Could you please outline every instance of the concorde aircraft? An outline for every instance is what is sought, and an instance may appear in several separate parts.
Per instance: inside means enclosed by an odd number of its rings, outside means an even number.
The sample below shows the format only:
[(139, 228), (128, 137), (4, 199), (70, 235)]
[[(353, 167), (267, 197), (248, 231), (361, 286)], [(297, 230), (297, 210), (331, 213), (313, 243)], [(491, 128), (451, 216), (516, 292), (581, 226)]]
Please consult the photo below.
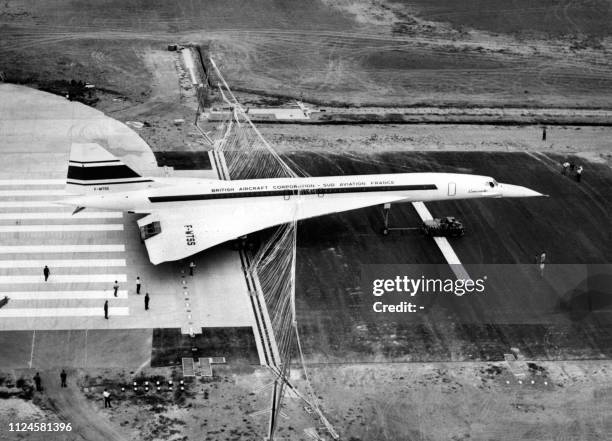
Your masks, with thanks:
[(417, 173), (241, 180), (228, 181), (211, 179), (143, 177), (98, 144), (74, 144), (70, 154), (67, 185), (67, 191), (75, 196), (57, 203), (78, 207), (75, 212), (85, 208), (106, 209), (148, 214), (137, 221), (151, 262), (155, 264), (184, 258), (222, 243), (266, 228), (297, 220), (389, 203), (487, 198), (543, 196), (525, 187), (499, 183), (491, 177), (466, 174), (436, 173)]

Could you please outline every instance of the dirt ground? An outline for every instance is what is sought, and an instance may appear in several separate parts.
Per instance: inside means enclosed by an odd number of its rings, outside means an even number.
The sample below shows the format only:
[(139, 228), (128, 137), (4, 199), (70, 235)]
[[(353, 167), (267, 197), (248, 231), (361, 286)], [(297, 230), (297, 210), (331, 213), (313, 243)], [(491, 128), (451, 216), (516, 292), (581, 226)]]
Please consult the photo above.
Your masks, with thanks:
[(325, 390), (324, 406), (334, 417), (331, 423), (338, 423), (345, 439), (364, 440), (395, 440), (408, 439), (431, 440), (541, 440), (545, 439), (590, 440), (605, 440), (612, 431), (612, 427), (606, 417), (606, 409), (612, 399), (609, 383), (609, 362), (562, 363), (556, 364), (538, 362), (521, 381), (514, 377), (503, 364), (463, 363), (436, 364), (331, 366), (314, 370), (315, 390)]
[(542, 141), (542, 128), (536, 125), (524, 126), (430, 124), (392, 125), (356, 125), (334, 126), (280, 125), (259, 125), (259, 130), (280, 153), (308, 151), (319, 154), (344, 155), (354, 157), (356, 153), (372, 154), (388, 152), (439, 151), (486, 151), (509, 152), (537, 152), (580, 155), (592, 161), (612, 163), (612, 128), (599, 126), (587, 127), (563, 126), (547, 127), (547, 141)]
[(604, 1), (542, 2), (524, 0), (500, 7), (470, 1), (470, 7), (451, 2), (398, 2), (366, 0), (299, 2), (259, 2), (257, 6), (244, 0), (171, 3), (156, 1), (144, 5), (107, 0), (95, 3), (63, 0), (50, 3), (7, 0), (0, 8), (2, 31), (0, 68), (6, 81), (40, 84), (74, 79), (92, 82), (103, 89), (128, 98), (134, 106), (155, 99), (156, 65), (144, 54), (147, 49), (164, 50), (169, 42), (206, 44), (234, 89), (290, 97), (321, 103), (365, 105), (488, 105), (609, 107), (612, 100), (610, 51), (612, 47), (609, 3)]
[[(456, 363), (364, 364), (311, 366), (309, 370), (322, 409), (343, 440), (394, 440), (407, 439), (434, 440), (608, 440), (612, 429), (607, 409), (612, 405), (612, 390), (609, 383), (611, 364), (606, 361), (556, 362), (524, 362), (525, 376), (516, 378), (505, 363)], [(60, 388), (54, 383), (57, 372), (43, 374), (44, 393), (35, 393), (33, 402), (13, 398), (0, 401), (0, 423), (5, 429), (9, 422), (54, 421), (72, 422), (73, 431), (58, 434), (0, 432), (0, 439), (67, 440), (186, 440), (190, 439), (229, 440), (259, 439), (266, 429), (267, 416), (263, 410), (269, 407), (270, 375), (259, 369), (234, 367), (219, 370), (212, 380), (185, 380), (185, 392), (167, 391), (167, 381), (177, 376), (170, 371), (161, 369), (134, 376), (127, 372), (110, 372), (106, 370), (69, 372), (68, 388)], [(310, 440), (305, 431), (317, 429), (322, 436), (327, 436), (317, 419), (303, 411), (303, 402), (288, 396), (279, 423), (278, 440)], [(163, 381), (162, 391), (142, 391), (144, 379)], [(112, 391), (112, 409), (104, 409), (100, 394), (105, 387)], [(135, 378), (141, 391), (134, 393), (129, 386)], [(295, 379), (296, 386), (305, 388), (304, 379)]]

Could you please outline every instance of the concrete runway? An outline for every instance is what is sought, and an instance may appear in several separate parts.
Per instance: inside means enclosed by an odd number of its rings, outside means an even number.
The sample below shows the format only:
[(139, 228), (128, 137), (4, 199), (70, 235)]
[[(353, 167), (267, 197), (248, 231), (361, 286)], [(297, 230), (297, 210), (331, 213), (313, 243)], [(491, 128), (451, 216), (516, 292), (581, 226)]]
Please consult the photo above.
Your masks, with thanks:
[[(193, 278), (188, 275), (188, 260), (152, 266), (140, 238), (135, 215), (87, 210), (72, 217), (70, 208), (51, 203), (63, 196), (71, 142), (98, 142), (141, 173), (153, 176), (163, 175), (168, 171), (158, 167), (154, 155), (146, 143), (131, 129), (96, 110), (60, 97), (19, 86), (0, 84), (0, 130), (5, 166), (0, 170), (0, 297), (8, 296), (10, 300), (0, 311), (0, 358), (0, 367), (77, 366), (103, 366), (116, 365), (138, 367), (151, 358), (152, 330), (156, 328), (175, 328), (184, 332), (207, 333), (201, 328), (238, 327), (254, 327), (255, 321), (238, 253), (223, 245), (193, 258), (197, 267)], [(42, 271), (45, 264), (49, 266), (52, 275), (45, 282)], [(138, 275), (142, 280), (141, 295), (136, 294), (135, 280)], [(150, 310), (144, 311), (144, 292), (150, 295)], [(103, 302), (109, 301), (109, 319), (104, 319)], [(116, 298), (113, 292), (114, 281), (118, 281), (119, 289)], [(189, 176), (190, 172), (177, 172), (176, 176)]]

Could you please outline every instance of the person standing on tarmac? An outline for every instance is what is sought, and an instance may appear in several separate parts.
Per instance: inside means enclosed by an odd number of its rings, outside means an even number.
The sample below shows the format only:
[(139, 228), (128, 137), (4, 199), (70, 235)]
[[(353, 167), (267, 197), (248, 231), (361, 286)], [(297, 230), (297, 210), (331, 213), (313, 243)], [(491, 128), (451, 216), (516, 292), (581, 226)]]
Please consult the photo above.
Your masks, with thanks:
[(566, 175), (567, 175), (569, 170), (570, 164), (568, 161), (565, 161), (562, 165), (562, 169), (561, 174)]
[(103, 393), (104, 405), (105, 408), (112, 408), (110, 398), (110, 391), (109, 393), (107, 389), (104, 389)]
[(42, 380), (39, 373), (37, 372), (33, 378), (35, 383), (36, 389), (39, 392), (43, 391), (42, 390)]
[(546, 252), (542, 252), (539, 259), (539, 268), (541, 277), (545, 276), (544, 275), (544, 271), (546, 262)]
[(581, 181), (581, 176), (583, 171), (583, 167), (581, 165), (577, 167), (576, 174), (576, 180), (579, 184)]

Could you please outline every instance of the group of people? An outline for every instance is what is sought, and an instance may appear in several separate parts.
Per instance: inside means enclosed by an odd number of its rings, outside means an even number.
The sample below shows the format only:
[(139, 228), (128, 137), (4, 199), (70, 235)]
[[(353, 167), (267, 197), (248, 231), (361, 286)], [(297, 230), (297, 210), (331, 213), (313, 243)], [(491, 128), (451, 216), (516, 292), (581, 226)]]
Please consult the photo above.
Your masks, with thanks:
[[(37, 393), (43, 391), (42, 383), (42, 379), (38, 371), (33, 377)], [(112, 408), (110, 399), (111, 395), (109, 391), (105, 388), (102, 394), (104, 402), (104, 407)], [(67, 373), (63, 368), (60, 374), (60, 385), (62, 388), (67, 387)]]
[[(51, 274), (49, 267), (46, 264), (43, 269), (43, 274), (45, 282), (47, 282)], [(138, 275), (136, 278), (136, 294), (140, 295), (142, 283), (142, 281)], [(150, 297), (148, 291), (144, 297), (144, 306), (145, 310), (149, 310)], [(108, 320), (109, 301), (105, 300), (103, 308), (104, 312), (104, 318)], [(118, 297), (119, 284), (117, 280), (115, 280), (113, 286), (113, 293), (114, 297)]]
[[(42, 379), (38, 371), (33, 377), (36, 389), (39, 393), (43, 391), (42, 383)], [(111, 408), (110, 393), (107, 389), (104, 389), (102, 394), (105, 408)], [(61, 387), (67, 387), (67, 373), (62, 369), (60, 376)], [(136, 294), (141, 295), (142, 280), (138, 275), (136, 278)], [(46, 264), (43, 269), (43, 274), (45, 282), (47, 282), (51, 274), (49, 267)], [(146, 292), (144, 298), (144, 304), (145, 310), (149, 310), (150, 297), (148, 292)], [(114, 297), (118, 297), (119, 284), (117, 280), (113, 283), (113, 293)], [(105, 300), (104, 307), (104, 318), (108, 319), (109, 304), (107, 299)], [(195, 264), (192, 260), (189, 265), (189, 271), (190, 277), (194, 275)]]
[[(582, 172), (583, 174), (583, 169), (582, 165), (577, 165), (569, 161), (565, 161), (562, 165), (561, 173), (564, 175), (572, 176), (572, 174), (577, 182), (581, 182)], [(542, 129), (542, 141), (546, 141), (547, 137), (547, 129), (545, 125)]]
[(577, 182), (581, 182), (581, 177), (583, 172), (583, 168), (582, 165), (575, 166), (577, 165), (572, 162), (566, 161), (562, 164), (562, 167), (561, 174), (569, 176), (574, 175), (575, 178)]
[[(140, 295), (141, 291), (142, 281), (138, 275), (136, 278), (136, 294)], [(43, 273), (45, 282), (47, 282), (50, 276), (50, 269), (46, 264), (43, 269)], [(107, 319), (109, 318), (108, 311), (109, 313), (109, 304), (108, 300), (105, 300), (103, 308), (104, 312), (104, 318)], [(144, 298), (144, 309), (149, 310), (150, 297), (148, 292), (146, 292)], [(115, 280), (113, 286), (113, 293), (114, 297), (118, 297), (119, 284), (117, 280)], [(190, 277), (194, 275), (195, 264), (192, 260), (189, 265), (189, 271)]]
[[(33, 377), (33, 380), (35, 384), (36, 390), (36, 391), (41, 392), (43, 391), (42, 384), (42, 379), (38, 371)], [(63, 368), (60, 374), (60, 383), (62, 388), (67, 386), (67, 374)]]
[[(136, 278), (136, 294), (140, 296), (142, 281), (138, 275)], [(144, 298), (144, 309), (149, 310), (150, 297), (148, 292), (146, 292)], [(104, 307), (104, 318), (107, 319), (109, 318), (108, 313), (109, 303), (108, 305), (108, 300), (105, 300)], [(117, 297), (118, 293), (119, 285), (117, 279), (113, 284), (114, 296)]]

